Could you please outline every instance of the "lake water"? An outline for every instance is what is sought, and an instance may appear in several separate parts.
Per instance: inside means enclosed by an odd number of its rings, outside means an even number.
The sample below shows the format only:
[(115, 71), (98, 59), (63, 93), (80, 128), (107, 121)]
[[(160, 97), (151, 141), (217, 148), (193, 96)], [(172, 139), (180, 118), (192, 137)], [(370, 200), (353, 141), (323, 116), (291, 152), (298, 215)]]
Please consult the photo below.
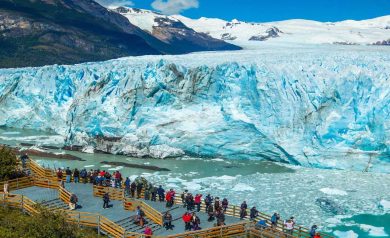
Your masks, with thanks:
[[(390, 174), (367, 173), (356, 171), (326, 170), (300, 167), (277, 163), (246, 160), (226, 160), (218, 158), (208, 159), (185, 157), (177, 159), (169, 159), (163, 160), (131, 158), (123, 156), (100, 154), (89, 154), (76, 152), (52, 150), (56, 153), (67, 153), (80, 157), (86, 161), (68, 161), (34, 157), (40, 164), (53, 168), (63, 167), (95, 169), (99, 168), (113, 172), (118, 169), (124, 176), (128, 176), (132, 179), (140, 175), (145, 177), (154, 183), (181, 190), (186, 188), (194, 192), (209, 193), (228, 198), (232, 204), (239, 204), (245, 200), (251, 205), (256, 205), (258, 209), (270, 214), (276, 211), (280, 212), (283, 217), (292, 216), (296, 217), (298, 223), (308, 226), (315, 224), (319, 225), (323, 231), (342, 237), (389, 237), (390, 231)], [(16, 145), (22, 142), (50, 145), (62, 145), (63, 138), (57, 135), (29, 130), (20, 130), (5, 128), (0, 128), (0, 143)], [(112, 166), (102, 163), (103, 161), (116, 162), (126, 162), (136, 164), (151, 165), (169, 169), (170, 171), (155, 172), (147, 170)], [(326, 205), (318, 201), (326, 201), (330, 203)]]

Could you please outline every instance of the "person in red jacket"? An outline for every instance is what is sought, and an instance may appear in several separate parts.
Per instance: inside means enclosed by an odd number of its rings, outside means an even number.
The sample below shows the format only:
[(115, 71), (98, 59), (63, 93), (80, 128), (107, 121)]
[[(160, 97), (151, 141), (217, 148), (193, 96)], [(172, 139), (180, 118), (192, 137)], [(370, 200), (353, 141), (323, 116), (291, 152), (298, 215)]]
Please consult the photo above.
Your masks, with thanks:
[(191, 231), (191, 219), (192, 217), (190, 213), (186, 212), (182, 217), (183, 221), (185, 224), (185, 231)]
[(320, 233), (315, 233), (317, 234), (313, 237), (316, 238), (321, 238), (321, 237)]
[(196, 194), (195, 199), (194, 197), (194, 202), (197, 208), (197, 212), (200, 212), (200, 208), (201, 204), (202, 194)]
[(172, 194), (171, 192), (167, 192), (166, 195), (165, 200), (166, 198), (166, 207), (168, 208), (172, 207), (172, 198), (173, 200)]
[(151, 238), (153, 234), (153, 233), (152, 229), (148, 226), (147, 226), (144, 231), (145, 237), (146, 238)]

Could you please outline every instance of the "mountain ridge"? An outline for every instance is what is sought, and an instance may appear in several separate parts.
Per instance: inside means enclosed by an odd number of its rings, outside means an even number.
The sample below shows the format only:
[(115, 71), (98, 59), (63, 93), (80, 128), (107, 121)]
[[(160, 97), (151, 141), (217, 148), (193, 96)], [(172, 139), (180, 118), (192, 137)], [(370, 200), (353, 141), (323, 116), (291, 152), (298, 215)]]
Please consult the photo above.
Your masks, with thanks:
[[(57, 64), (74, 64), (95, 61), (101, 61), (129, 56), (168, 54), (180, 54), (208, 50), (237, 50), (241, 48), (208, 36), (205, 42), (206, 46), (194, 47), (192, 42), (186, 41), (164, 42), (151, 34), (130, 23), (127, 18), (98, 4), (92, 0), (2, 0), (0, 4), (0, 68), (7, 68), (37, 66)], [(214, 41), (219, 43), (211, 45)], [(206, 47), (210, 43), (211, 47)]]

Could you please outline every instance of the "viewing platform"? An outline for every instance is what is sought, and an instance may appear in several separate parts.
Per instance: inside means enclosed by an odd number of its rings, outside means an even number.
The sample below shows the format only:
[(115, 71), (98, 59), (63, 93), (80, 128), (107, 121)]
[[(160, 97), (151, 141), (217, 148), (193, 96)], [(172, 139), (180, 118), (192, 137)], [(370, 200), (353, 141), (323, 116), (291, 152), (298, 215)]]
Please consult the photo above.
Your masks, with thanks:
[[(30, 176), (8, 181), (10, 191), (8, 195), (2, 193), (0, 197), (0, 204), (19, 209), (31, 215), (37, 213), (36, 206), (39, 204), (54, 211), (63, 211), (67, 216), (68, 222), (97, 229), (98, 234), (104, 234), (110, 237), (120, 238), (127, 237), (145, 237), (144, 230), (147, 225), (153, 232), (153, 237), (289, 237), (310, 237), (308, 229), (296, 225), (292, 235), (285, 233), (284, 223), (279, 222), (276, 228), (271, 228), (270, 216), (262, 213), (252, 222), (247, 219), (241, 220), (239, 215), (240, 208), (230, 204), (225, 214), (225, 226), (216, 226), (216, 221), (208, 222), (208, 215), (205, 211), (205, 205), (202, 200), (200, 212), (195, 212), (201, 221), (200, 225), (201, 230), (185, 232), (182, 216), (188, 210), (183, 206), (180, 196), (176, 195), (173, 207), (166, 208), (166, 202), (152, 201), (143, 199), (143, 191), (139, 199), (126, 196), (124, 189), (118, 188), (98, 186), (87, 183), (65, 183), (65, 186), (61, 186), (61, 181), (58, 181), (55, 171), (42, 167), (31, 159), (27, 164), (27, 172)], [(136, 210), (138, 206), (145, 212), (145, 228), (135, 223), (136, 215)], [(172, 216), (173, 229), (168, 230), (163, 227), (163, 215), (169, 211)], [(69, 210), (70, 197), (73, 193), (78, 197), (78, 206), (76, 210)], [(103, 209), (103, 198), (104, 193), (109, 193), (111, 202), (109, 209)], [(258, 228), (254, 225), (259, 219), (267, 221), (267, 228)], [(321, 234), (321, 237), (330, 238), (328, 234)], [(0, 182), (1, 187), (5, 182)]]

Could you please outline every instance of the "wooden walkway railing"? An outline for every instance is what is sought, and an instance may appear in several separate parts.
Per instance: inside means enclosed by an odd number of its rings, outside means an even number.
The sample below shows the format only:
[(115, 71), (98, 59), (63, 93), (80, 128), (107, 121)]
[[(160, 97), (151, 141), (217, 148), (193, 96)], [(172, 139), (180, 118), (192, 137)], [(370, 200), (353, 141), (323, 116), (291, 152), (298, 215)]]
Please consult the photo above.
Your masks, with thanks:
[(27, 212), (29, 214), (33, 215), (38, 213), (38, 210), (36, 209), (37, 205), (36, 203), (27, 197), (19, 194), (4, 194), (2, 191), (0, 194), (0, 203), (9, 207), (21, 209), (23, 212)]
[(59, 199), (68, 204), (70, 201), (71, 193), (64, 188), (60, 186), (59, 185), (58, 190)]
[[(31, 177), (23, 177), (21, 178), (14, 179), (12, 180), (8, 180), (9, 191), (15, 190), (17, 189), (21, 189), (33, 186), (33, 181)], [(5, 182), (3, 181), (4, 182), (0, 182), (0, 185), (2, 189), (3, 187)]]
[(215, 227), (197, 231), (189, 232), (168, 236), (166, 237), (173, 238), (188, 238), (192, 237), (201, 238), (232, 237), (240, 237), (247, 234), (247, 230), (246, 226), (247, 226), (249, 222), (240, 222), (242, 223), (231, 224), (233, 225), (221, 226)]
[[(254, 228), (253, 223), (245, 222), (236, 224), (180, 234), (168, 237), (229, 237), (246, 234), (252, 237), (310, 237), (308, 229), (301, 226), (295, 226), (293, 236), (287, 235), (283, 224), (279, 222), (275, 230), (261, 230)], [(49, 169), (42, 168), (39, 164), (31, 159), (29, 165), (34, 176), (20, 179), (16, 181), (12, 180), (9, 181), (10, 189), (18, 189), (35, 185), (36, 186), (58, 189), (60, 199), (65, 202), (69, 202), (70, 198), (70, 194), (67, 190), (62, 188), (56, 178), (55, 172)], [(144, 237), (141, 233), (127, 232), (123, 228), (106, 218), (97, 214), (65, 211), (69, 217), (69, 221), (81, 225), (98, 228), (114, 237)], [(94, 186), (93, 191), (94, 196), (103, 196), (107, 191), (110, 195), (110, 199), (123, 201), (124, 209), (129, 210), (133, 210), (139, 205), (144, 211), (146, 216), (154, 222), (160, 225), (163, 225), (162, 214), (141, 200), (126, 198), (124, 196), (124, 189), (114, 188), (110, 187)], [(20, 208), (21, 199), (26, 199), (17, 195), (9, 195), (8, 198), (2, 201), (12, 206)], [(229, 205), (226, 214), (235, 217), (239, 217), (240, 213), (240, 206)], [(29, 210), (33, 213), (34, 202), (27, 198), (28, 203), (22, 205), (23, 209)], [(270, 216), (263, 213), (259, 213), (259, 217), (255, 218), (257, 222), (259, 219), (266, 220), (270, 226)], [(182, 204), (181, 198), (176, 195), (175, 200), (175, 204)], [(321, 233), (321, 237), (328, 238), (332, 238), (333, 236)], [(201, 204), (201, 209), (206, 209), (203, 200)], [(249, 208), (247, 213), (250, 213)]]
[(124, 190), (119, 188), (108, 187), (102, 186), (93, 185), (93, 195), (97, 197), (104, 197), (102, 196), (106, 193), (109, 193), (110, 199), (113, 200), (117, 200), (122, 201), (124, 198)]

